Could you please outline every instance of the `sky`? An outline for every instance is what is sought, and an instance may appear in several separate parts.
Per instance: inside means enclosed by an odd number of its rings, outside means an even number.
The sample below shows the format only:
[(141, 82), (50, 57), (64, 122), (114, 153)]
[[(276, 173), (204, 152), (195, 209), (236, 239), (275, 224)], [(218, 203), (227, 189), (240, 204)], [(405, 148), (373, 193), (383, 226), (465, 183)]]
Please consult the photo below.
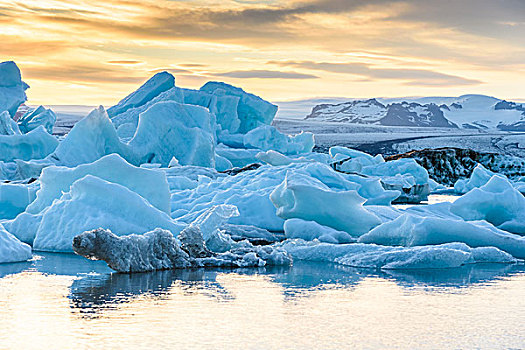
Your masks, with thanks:
[(525, 0), (422, 0), (412, 1), (378, 0), (112, 0), (67, 1), (47, 0), (0, 0), (0, 61), (14, 60), (21, 69), (24, 81), (32, 87), (27, 92), (30, 104), (113, 105), (158, 71), (167, 70), (174, 75), (178, 86), (196, 88), (211, 80), (228, 82), (272, 101), (331, 96), (359, 98), (413, 96), (456, 96), (468, 93), (481, 93), (511, 100), (525, 98)]

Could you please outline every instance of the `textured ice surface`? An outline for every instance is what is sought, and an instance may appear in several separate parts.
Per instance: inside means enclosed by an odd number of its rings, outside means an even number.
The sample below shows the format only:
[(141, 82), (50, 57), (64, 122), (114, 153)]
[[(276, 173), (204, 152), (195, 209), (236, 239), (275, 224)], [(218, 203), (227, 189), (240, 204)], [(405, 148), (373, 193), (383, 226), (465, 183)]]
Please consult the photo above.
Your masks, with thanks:
[(161, 102), (154, 105), (141, 115), (135, 136), (129, 143), (130, 148), (140, 164), (145, 163), (159, 163), (166, 167), (174, 155), (181, 165), (195, 165), (209, 167), (215, 167), (215, 130), (216, 126), (214, 116), (206, 109), (199, 106), (186, 105), (175, 102)]
[(480, 164), (478, 164), (474, 169), (469, 179), (459, 179), (454, 185), (454, 189), (456, 192), (464, 194), (475, 188), (481, 187), (487, 183), (495, 173), (487, 169)]
[(219, 82), (208, 82), (199, 90), (221, 96), (236, 96), (240, 98), (238, 103), (237, 114), (240, 121), (239, 132), (245, 133), (263, 124), (270, 125), (277, 111), (278, 107), (252, 94), (246, 92), (240, 88), (227, 84)]
[(184, 226), (174, 221), (165, 213), (152, 206), (149, 202), (138, 194), (123, 186), (115, 183), (111, 183), (91, 175), (88, 175), (73, 183), (69, 192), (65, 193), (48, 208), (38, 215), (41, 219), (37, 229), (34, 244), (35, 250), (70, 252), (73, 237), (85, 231), (101, 227), (109, 229), (117, 235), (125, 235), (133, 233), (143, 233), (158, 228), (163, 228), (177, 235)]
[(504, 252), (495, 248), (473, 248), (461, 243), (455, 243), (427, 246), (409, 247), (411, 248), (381, 246), (373, 244), (333, 244), (314, 242), (307, 242), (300, 240), (288, 240), (279, 246), (286, 250), (294, 259), (302, 260), (332, 262), (355, 267), (382, 269), (413, 269), (446, 268), (458, 267), (467, 263), (486, 262), (515, 263), (516, 259)]
[(164, 71), (156, 74), (147, 81), (138, 89), (119, 102), (118, 104), (108, 109), (108, 114), (112, 117), (125, 112), (130, 109), (142, 106), (163, 92), (172, 88), (175, 86), (175, 78), (169, 73)]
[(49, 134), (53, 134), (53, 128), (55, 124), (57, 117), (55, 113), (51, 109), (47, 109), (42, 106), (40, 106), (33, 111), (29, 111), (25, 114), (18, 120), (18, 124), (21, 132), (26, 133), (33, 130), (39, 126), (43, 126)]
[(112, 154), (103, 157), (92, 163), (80, 165), (74, 168), (52, 166), (44, 169), (40, 177), (40, 190), (38, 191), (36, 200), (27, 208), (27, 212), (37, 214), (47, 207), (51, 205), (54, 200), (60, 198), (62, 194), (69, 191), (72, 184), (87, 175), (93, 175), (110, 182), (122, 185), (135, 192), (144, 198), (152, 205), (163, 212), (170, 213), (170, 199), (169, 186), (167, 181), (165, 172), (158, 170), (153, 170), (136, 167), (130, 164), (117, 154)]
[(8, 61), (0, 63), (0, 112), (4, 111), (8, 111), (11, 116), (14, 116), (20, 105), (26, 101), (27, 99), (25, 91), (29, 86), (21, 80), (21, 74), (19, 69), (15, 63), (11, 61)]
[(5, 230), (3, 226), (0, 223), (0, 263), (9, 263), (14, 262), (25, 261), (31, 259), (32, 255), (32, 251), (30, 246), (26, 244), (21, 242), (14, 236)]
[(314, 221), (306, 221), (301, 219), (293, 218), (285, 221), (284, 225), (285, 237), (288, 239), (293, 239), (297, 238), (309, 241), (316, 239), (322, 242), (331, 243), (352, 243), (356, 241), (356, 239), (346, 232), (336, 230), (330, 227), (321, 225)]
[(298, 218), (309, 221), (314, 221), (322, 225), (328, 226), (340, 231), (344, 231), (355, 237), (362, 235), (381, 223), (379, 218), (364, 208), (363, 204), (366, 200), (355, 191), (333, 191), (325, 184), (314, 178), (297, 173), (288, 173), (286, 179), (271, 193), (270, 198), (277, 209), (277, 215), (284, 219)]
[(128, 160), (132, 158), (127, 146), (121, 142), (112, 123), (103, 107), (101, 106), (94, 110), (87, 116), (75, 124), (64, 140), (62, 140), (50, 158), (56, 161), (58, 165), (62, 165), (72, 167), (86, 163), (91, 163), (106, 155), (113, 153), (118, 153)]
[(25, 211), (27, 206), (35, 199), (36, 186), (33, 185), (4, 183), (0, 183), (0, 219), (13, 219), (19, 214)]
[(472, 247), (480, 247), (493, 246), (521, 259), (525, 258), (525, 238), (518, 235), (503, 231), (484, 221), (477, 221), (467, 222), (459, 218), (433, 216), (429, 211), (423, 216), (418, 216), (411, 213), (404, 214), (393, 220), (382, 224), (359, 238), (359, 243), (376, 244), (391, 246), (411, 246), (434, 245), (455, 242), (462, 242)]
[(119, 272), (124, 272), (128, 273), (167, 269), (194, 267), (256, 267), (268, 265), (289, 265), (292, 261), (284, 250), (271, 247), (255, 247), (247, 243), (224, 253), (215, 254), (208, 251), (204, 243), (199, 227), (192, 225), (183, 230), (179, 236), (180, 242), (168, 231), (159, 229), (140, 235), (133, 234), (128, 236), (118, 237), (109, 230), (99, 229), (85, 232), (75, 237), (72, 244), (75, 252), (80, 255), (93, 259), (106, 261), (111, 268)]
[(485, 220), (504, 230), (518, 234), (525, 235), (525, 198), (504, 176), (496, 175), (491, 177), (489, 181), (481, 187), (473, 189), (469, 192), (457, 199), (451, 206), (451, 212), (469, 221), (476, 220)]
[(267, 125), (263, 125), (252, 130), (245, 134), (243, 138), (243, 143), (246, 148), (254, 148), (264, 150), (262, 151), (273, 150), (288, 155), (310, 153), (315, 145), (314, 135), (309, 132), (304, 132), (294, 136), (286, 135), (278, 131), (275, 127)]
[(5, 111), (0, 113), (0, 135), (20, 135), (21, 133), (17, 123), (14, 121), (8, 111)]
[(184, 103), (184, 97), (181, 89), (173, 86), (172, 88), (161, 93), (141, 106), (130, 108), (124, 112), (118, 114), (111, 117), (111, 120), (117, 129), (120, 137), (131, 138), (135, 133), (138, 123), (140, 114), (144, 112), (156, 103), (161, 102), (171, 101), (180, 103)]
[(9, 162), (16, 160), (25, 160), (40, 159), (44, 158), (53, 152), (57, 148), (58, 142), (56, 138), (45, 131), (46, 130), (41, 126), (26, 134), (20, 135), (0, 135), (0, 161)]

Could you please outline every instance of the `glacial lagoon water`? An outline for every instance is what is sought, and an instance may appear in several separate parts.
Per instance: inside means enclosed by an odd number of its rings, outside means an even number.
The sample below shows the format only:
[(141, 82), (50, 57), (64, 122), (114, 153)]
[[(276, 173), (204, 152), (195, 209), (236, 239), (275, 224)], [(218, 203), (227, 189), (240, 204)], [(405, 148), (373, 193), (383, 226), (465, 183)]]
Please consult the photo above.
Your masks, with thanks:
[(525, 348), (525, 266), (492, 264), (471, 265), (456, 269), (392, 272), (358, 269), (330, 264), (295, 262), (293, 267), (233, 270), (202, 269), (181, 271), (175, 270), (130, 275), (113, 273), (103, 262), (90, 261), (74, 255), (38, 253), (32, 262), (0, 265), (0, 349), (310, 349), (366, 349), (377, 348), (446, 349), (450, 348), (515, 349)]

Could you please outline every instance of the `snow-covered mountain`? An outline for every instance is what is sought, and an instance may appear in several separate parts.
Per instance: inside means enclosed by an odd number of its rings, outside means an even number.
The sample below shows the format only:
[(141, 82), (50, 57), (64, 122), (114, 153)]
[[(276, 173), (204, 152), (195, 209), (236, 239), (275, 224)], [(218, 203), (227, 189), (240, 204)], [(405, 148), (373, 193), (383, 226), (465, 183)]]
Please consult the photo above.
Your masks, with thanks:
[(359, 124), (370, 124), (392, 126), (450, 127), (455, 128), (482, 129), (496, 129), (512, 131), (525, 131), (525, 104), (521, 104), (498, 99), (493, 97), (481, 95), (465, 95), (458, 97), (435, 97), (413, 98), (385, 99), (352, 100), (347, 102), (332, 104), (320, 104), (314, 107), (311, 112), (306, 118), (323, 121)]

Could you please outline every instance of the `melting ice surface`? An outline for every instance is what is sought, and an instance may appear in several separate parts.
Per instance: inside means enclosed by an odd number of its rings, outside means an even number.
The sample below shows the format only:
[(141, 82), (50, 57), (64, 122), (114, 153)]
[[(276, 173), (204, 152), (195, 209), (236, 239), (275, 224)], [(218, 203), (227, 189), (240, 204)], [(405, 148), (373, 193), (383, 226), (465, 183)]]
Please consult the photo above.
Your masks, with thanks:
[(525, 306), (525, 265), (483, 264), (469, 265), (455, 269), (382, 272), (330, 264), (295, 262), (293, 267), (227, 270), (206, 269), (161, 271), (128, 275), (114, 273), (102, 262), (89, 260), (70, 254), (39, 253), (32, 262), (0, 265), (0, 317), (3, 325), (0, 334), (0, 347), (12, 349), (50, 348), (57, 349), (86, 348), (102, 348), (109, 343), (113, 349), (158, 348), (207, 349), (212, 348), (245, 349), (286, 349), (419, 348), (524, 348), (522, 316)]

